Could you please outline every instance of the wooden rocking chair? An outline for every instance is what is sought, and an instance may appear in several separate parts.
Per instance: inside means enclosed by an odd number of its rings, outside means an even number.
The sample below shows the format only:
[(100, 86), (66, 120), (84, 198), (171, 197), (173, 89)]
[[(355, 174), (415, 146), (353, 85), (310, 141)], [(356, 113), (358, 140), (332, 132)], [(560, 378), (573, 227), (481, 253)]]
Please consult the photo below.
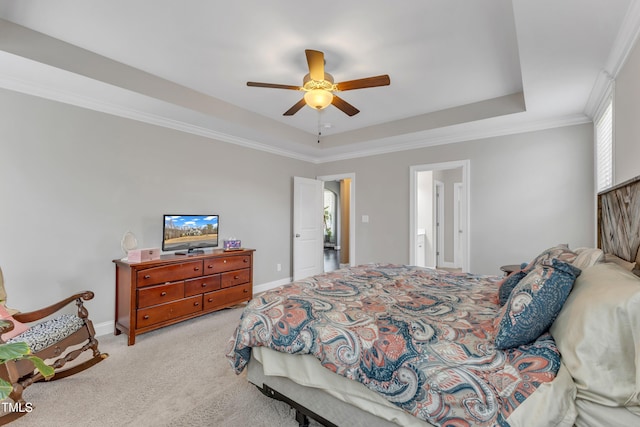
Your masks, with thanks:
[[(94, 297), (94, 293), (90, 291), (83, 291), (47, 307), (33, 312), (18, 313), (4, 319), (10, 321), (14, 324), (0, 329), (1, 335), (17, 328), (24, 331), (6, 341), (7, 343), (16, 342), (26, 342), (34, 355), (46, 361), (47, 365), (52, 366), (55, 372), (51, 380), (61, 379), (84, 370), (108, 357), (108, 354), (99, 352), (93, 325), (83, 304)], [(45, 379), (29, 360), (15, 360), (0, 364), (0, 378), (12, 384), (13, 390), (9, 396), (19, 410), (4, 411), (6, 415), (0, 416), (0, 425), (10, 422), (26, 413), (25, 408), (26, 403), (22, 395), (24, 389), (34, 383)], [(77, 304), (77, 314), (65, 314), (43, 321), (44, 318), (51, 316), (72, 302)], [(92, 350), (92, 358), (64, 369), (65, 364), (74, 360), (87, 350)], [(0, 300), (4, 303), (4, 288), (2, 284), (2, 274), (0, 269)], [(40, 322), (32, 325), (23, 325), (23, 323)], [(2, 311), (7, 312), (3, 304)], [(0, 343), (5, 342), (0, 337)]]

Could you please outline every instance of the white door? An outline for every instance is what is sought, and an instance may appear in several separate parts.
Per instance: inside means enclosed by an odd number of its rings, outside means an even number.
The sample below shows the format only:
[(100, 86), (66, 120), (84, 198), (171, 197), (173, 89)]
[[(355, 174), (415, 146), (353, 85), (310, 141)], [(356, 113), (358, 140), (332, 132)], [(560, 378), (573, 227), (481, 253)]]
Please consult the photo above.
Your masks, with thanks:
[(324, 269), (323, 261), (323, 182), (318, 180), (299, 177), (294, 177), (293, 224), (293, 281), (322, 273)]

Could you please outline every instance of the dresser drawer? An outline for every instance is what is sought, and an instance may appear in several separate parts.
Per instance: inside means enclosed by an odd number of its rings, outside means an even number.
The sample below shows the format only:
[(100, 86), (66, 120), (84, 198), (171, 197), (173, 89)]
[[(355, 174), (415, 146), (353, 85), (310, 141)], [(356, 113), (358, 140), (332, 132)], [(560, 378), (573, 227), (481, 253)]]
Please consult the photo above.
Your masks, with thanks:
[(202, 295), (198, 295), (180, 300), (143, 309), (139, 309), (137, 312), (137, 328), (141, 328), (180, 317), (197, 312), (202, 311)]
[(238, 285), (249, 282), (251, 278), (251, 269), (243, 269), (241, 270), (232, 271), (221, 274), (221, 287), (226, 288)]
[(205, 274), (216, 273), (251, 267), (251, 256), (243, 255), (238, 255), (236, 256), (231, 256), (219, 258), (213, 258), (205, 260), (204, 263)]
[(184, 298), (185, 294), (184, 289), (184, 281), (147, 287), (137, 291), (138, 295), (138, 307), (142, 308), (154, 305), (161, 304)]
[(184, 296), (186, 297), (204, 293), (220, 289), (221, 285), (221, 279), (220, 275), (213, 275), (211, 276), (207, 276), (200, 278), (192, 279), (185, 281), (185, 291)]
[(252, 297), (252, 288), (250, 283), (246, 284), (204, 294), (204, 310), (210, 310), (219, 307), (250, 300)]
[(139, 287), (187, 279), (202, 276), (203, 264), (202, 260), (182, 263), (150, 268), (138, 271), (137, 274), (137, 286)]

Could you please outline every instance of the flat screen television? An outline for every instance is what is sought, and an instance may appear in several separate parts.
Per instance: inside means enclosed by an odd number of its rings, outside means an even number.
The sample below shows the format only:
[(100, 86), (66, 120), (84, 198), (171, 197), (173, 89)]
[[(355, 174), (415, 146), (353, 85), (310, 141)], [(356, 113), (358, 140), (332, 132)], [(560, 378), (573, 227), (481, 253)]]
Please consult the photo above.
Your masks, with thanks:
[(164, 214), (163, 229), (162, 251), (186, 251), (175, 253), (181, 255), (191, 253), (204, 253), (203, 249), (216, 247), (218, 246), (219, 224), (219, 215), (172, 215)]

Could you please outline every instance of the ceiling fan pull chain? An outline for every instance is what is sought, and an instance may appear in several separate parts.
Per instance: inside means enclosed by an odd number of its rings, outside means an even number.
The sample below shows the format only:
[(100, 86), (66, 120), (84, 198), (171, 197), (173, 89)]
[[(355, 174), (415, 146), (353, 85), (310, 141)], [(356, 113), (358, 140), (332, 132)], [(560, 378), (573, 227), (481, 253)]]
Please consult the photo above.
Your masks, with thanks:
[(321, 131), (321, 110), (318, 110), (318, 138), (317, 142), (318, 144), (320, 143)]

